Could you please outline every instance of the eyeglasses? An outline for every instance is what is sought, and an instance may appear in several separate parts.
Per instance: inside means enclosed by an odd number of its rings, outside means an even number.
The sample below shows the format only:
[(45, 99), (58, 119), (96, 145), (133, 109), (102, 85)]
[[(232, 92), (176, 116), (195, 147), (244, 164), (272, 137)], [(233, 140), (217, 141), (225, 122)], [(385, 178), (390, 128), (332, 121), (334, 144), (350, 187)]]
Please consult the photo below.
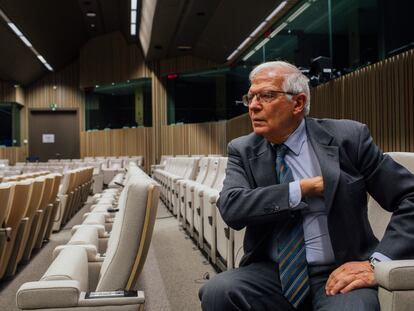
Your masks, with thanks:
[(253, 93), (249, 93), (245, 95), (244, 94), (242, 98), (243, 104), (247, 107), (249, 107), (255, 96), (256, 100), (262, 103), (269, 103), (275, 100), (280, 94), (291, 95), (298, 95), (296, 94), (291, 92), (277, 91), (263, 91), (265, 92)]

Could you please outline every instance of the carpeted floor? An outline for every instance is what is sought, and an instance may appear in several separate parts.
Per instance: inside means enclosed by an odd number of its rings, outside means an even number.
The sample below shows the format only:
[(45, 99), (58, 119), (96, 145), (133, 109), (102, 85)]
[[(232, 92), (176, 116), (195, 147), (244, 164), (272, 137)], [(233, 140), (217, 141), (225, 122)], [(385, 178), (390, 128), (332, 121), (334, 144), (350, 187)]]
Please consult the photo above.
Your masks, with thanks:
[[(210, 277), (216, 273), (211, 265), (207, 263), (204, 257), (184, 232), (179, 229), (177, 219), (171, 215), (161, 202), (158, 208), (158, 213), (151, 244), (143, 271), (135, 288), (144, 290), (146, 298), (145, 311), (172, 311), (181, 310), (186, 311), (201, 310), (198, 298), (198, 290), (205, 281), (207, 273)], [(51, 237), (51, 241), (35, 254), (29, 264), (20, 267), (16, 275), (12, 280), (0, 282), (0, 310), (18, 310), (15, 304), (15, 295), (19, 287), (26, 282), (39, 280), (50, 264), (53, 250), (57, 245), (66, 243), (70, 236), (70, 228), (74, 225), (80, 223), (83, 214), (87, 210), (80, 210), (64, 229)]]

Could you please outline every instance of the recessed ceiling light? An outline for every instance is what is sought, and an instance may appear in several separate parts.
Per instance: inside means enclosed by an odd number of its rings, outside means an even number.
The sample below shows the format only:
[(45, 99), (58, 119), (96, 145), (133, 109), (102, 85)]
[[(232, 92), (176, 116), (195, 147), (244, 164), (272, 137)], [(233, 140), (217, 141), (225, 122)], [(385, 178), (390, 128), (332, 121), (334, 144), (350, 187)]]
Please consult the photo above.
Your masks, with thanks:
[(91, 11), (92, 12), (87, 12), (86, 15), (88, 17), (96, 17), (97, 14), (96, 13)]
[(177, 46), (177, 49), (181, 51), (187, 51), (192, 49), (192, 48), (191, 46), (181, 45), (182, 46)]

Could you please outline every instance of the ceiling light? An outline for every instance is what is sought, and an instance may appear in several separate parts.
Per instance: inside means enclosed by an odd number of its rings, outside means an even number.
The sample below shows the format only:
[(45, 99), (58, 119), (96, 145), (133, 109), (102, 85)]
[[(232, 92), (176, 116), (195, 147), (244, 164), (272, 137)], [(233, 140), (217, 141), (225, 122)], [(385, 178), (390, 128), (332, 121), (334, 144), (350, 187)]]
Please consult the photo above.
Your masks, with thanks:
[(25, 46), (32, 47), (32, 45), (28, 40), (26, 37), (22, 36), (20, 36), (20, 39), (27, 45)]
[(278, 7), (274, 10), (273, 9), (272, 13), (264, 20), (268, 22), (272, 20), (274, 16), (278, 13), (286, 6), (287, 2), (288, 1), (282, 1), (284, 2), (280, 3)]
[(251, 37), (246, 38), (242, 43), (241, 43), (237, 49), (240, 50), (241, 50), (251, 41)]
[(46, 63), (46, 61), (41, 55), (37, 55), (38, 59), (44, 64)]
[(276, 28), (275, 28), (269, 36), (271, 38), (272, 38), (282, 30), (288, 25), (286, 22), (284, 22), (281, 24)]
[(53, 71), (53, 68), (47, 63), (44, 64), (44, 65), (49, 71)]
[(191, 46), (183, 45), (179, 45), (181, 46), (177, 46), (177, 49), (181, 51), (187, 51), (192, 49), (192, 48)]
[(258, 50), (262, 47), (268, 42), (271, 40), (268, 38), (266, 38), (256, 46), (254, 50), (258, 51), (256, 50)]
[(94, 12), (87, 12), (86, 15), (88, 17), (96, 17), (97, 14)]
[(2, 18), (8, 25), (23, 43), (31, 50), (42, 63), (48, 70), (53, 71), (53, 69), (47, 62), (37, 51), (33, 46), (29, 40), (23, 34), (19, 29), (7, 16), (0, 8), (0, 18)]
[(95, 24), (90, 24), (91, 28), (95, 28)]
[(137, 10), (137, 0), (131, 0), (131, 10)]
[(136, 22), (137, 12), (136, 10), (132, 10), (131, 13), (131, 23), (135, 23)]
[(232, 59), (233, 57), (234, 59), (234, 57), (239, 51), (237, 48), (236, 50), (232, 52), (233, 53), (229, 55), (226, 60), (228, 61)]
[(256, 50), (253, 49), (253, 50), (248, 53), (243, 59), (243, 61), (245, 61), (249, 58), (254, 54), (255, 54)]
[(24, 35), (20, 32), (20, 31), (15, 25), (14, 23), (10, 22), (9, 21), (8, 25), (15, 33), (16, 35), (20, 37)]
[(287, 19), (287, 22), (291, 22), (295, 19), (308, 8), (311, 4), (307, 2), (304, 4), (295, 12)]
[(267, 22), (265, 21), (263, 22), (251, 33), (249, 37), (254, 37), (266, 26)]
[(137, 35), (136, 34), (136, 24), (131, 24), (130, 34), (133, 36)]

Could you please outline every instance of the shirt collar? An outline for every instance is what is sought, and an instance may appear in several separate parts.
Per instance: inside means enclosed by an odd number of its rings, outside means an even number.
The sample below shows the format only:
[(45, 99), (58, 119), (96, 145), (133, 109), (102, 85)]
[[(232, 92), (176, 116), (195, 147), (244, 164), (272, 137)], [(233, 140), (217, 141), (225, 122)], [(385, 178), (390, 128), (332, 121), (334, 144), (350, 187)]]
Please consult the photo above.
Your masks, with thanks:
[(303, 145), (307, 138), (305, 127), (305, 119), (303, 119), (300, 124), (296, 129), (288, 138), (284, 143), (297, 157), (299, 155), (303, 146)]

